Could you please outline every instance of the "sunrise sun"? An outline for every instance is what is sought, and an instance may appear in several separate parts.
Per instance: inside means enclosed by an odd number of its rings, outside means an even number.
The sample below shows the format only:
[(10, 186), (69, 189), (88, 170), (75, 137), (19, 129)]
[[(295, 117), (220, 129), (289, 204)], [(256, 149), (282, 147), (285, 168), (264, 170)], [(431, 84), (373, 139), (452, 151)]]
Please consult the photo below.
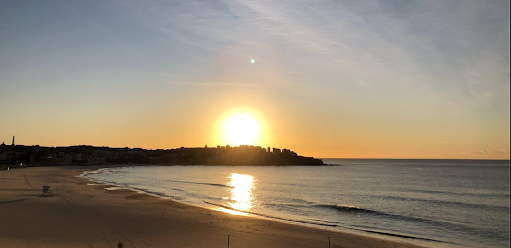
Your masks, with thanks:
[(229, 118), (225, 125), (225, 136), (229, 143), (235, 146), (242, 145), (249, 145), (253, 144), (256, 140), (258, 136), (259, 132), (259, 126), (257, 122), (251, 116), (244, 114), (239, 114)]

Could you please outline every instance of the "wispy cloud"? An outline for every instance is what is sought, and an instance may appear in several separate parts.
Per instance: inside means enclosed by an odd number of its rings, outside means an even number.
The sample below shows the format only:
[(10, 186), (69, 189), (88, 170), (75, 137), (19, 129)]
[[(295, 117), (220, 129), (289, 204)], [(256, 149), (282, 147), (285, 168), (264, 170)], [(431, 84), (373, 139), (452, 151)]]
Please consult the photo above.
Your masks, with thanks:
[[(346, 1), (257, 1), (239, 0), (205, 1), (192, 0), (183, 2), (152, 1), (146, 2), (124, 2), (125, 8), (130, 9), (131, 17), (139, 20), (146, 25), (184, 43), (211, 53), (218, 53), (228, 46), (244, 40), (253, 40), (273, 46), (277, 50), (287, 69), (287, 74), (298, 80), (309, 77), (321, 80), (323, 85), (345, 86), (347, 90), (357, 85), (363, 89), (376, 91), (380, 94), (409, 95), (426, 99), (431, 102), (441, 100), (458, 105), (484, 106), (501, 103), (509, 98), (509, 1), (458, 1), (440, 2), (408, 1), (404, 3), (365, 1), (350, 2)], [(197, 51), (184, 47), (197, 60), (205, 59)]]
[(254, 88), (259, 87), (261, 86), (256, 84), (240, 83), (232, 83), (219, 81), (217, 82), (203, 82), (183, 81), (170, 81), (162, 80), (161, 82), (172, 85), (192, 85), (209, 87), (222, 86), (228, 86), (243, 87), (247, 87)]
[(508, 155), (510, 154), (509, 150), (482, 150), (478, 151), (465, 151), (458, 154), (462, 155), (499, 155)]

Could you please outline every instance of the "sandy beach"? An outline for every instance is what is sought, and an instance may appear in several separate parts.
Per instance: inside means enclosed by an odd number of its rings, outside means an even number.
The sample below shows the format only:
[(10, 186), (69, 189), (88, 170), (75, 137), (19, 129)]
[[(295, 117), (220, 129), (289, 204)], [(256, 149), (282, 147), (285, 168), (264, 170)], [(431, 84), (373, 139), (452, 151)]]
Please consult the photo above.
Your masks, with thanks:
[[(116, 247), (120, 243), (125, 247), (228, 247), (228, 235), (230, 248), (249, 247), (329, 247), (329, 237), (331, 247), (419, 247), (414, 245), (345, 233), (329, 231), (252, 217), (232, 215), (222, 212), (197, 207), (128, 190), (106, 190), (108, 185), (90, 185), (91, 181), (78, 177), (84, 170), (95, 169), (90, 167), (34, 167), (0, 171), (0, 247)], [(51, 185), (52, 196), (40, 197), (43, 185)]]

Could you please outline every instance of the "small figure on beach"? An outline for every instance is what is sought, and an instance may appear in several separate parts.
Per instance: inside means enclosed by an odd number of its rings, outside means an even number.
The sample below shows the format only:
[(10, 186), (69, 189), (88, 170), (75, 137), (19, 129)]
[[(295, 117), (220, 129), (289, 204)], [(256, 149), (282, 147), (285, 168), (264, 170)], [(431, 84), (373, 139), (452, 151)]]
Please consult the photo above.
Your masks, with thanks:
[(118, 248), (122, 248), (123, 246), (123, 245), (120, 241), (117, 246)]

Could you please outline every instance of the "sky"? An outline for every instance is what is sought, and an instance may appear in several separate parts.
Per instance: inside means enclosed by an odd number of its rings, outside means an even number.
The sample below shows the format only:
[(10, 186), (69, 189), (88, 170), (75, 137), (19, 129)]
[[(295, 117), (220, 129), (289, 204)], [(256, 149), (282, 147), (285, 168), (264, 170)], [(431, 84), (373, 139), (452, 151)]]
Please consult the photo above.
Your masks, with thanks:
[(50, 146), (86, 145), (159, 149), (229, 145), (224, 133), (229, 118), (241, 113), (257, 121), (259, 133), (251, 145), (292, 149), (300, 155), (324, 158), (415, 158), (510, 159), (510, 2), (497, 0), (479, 1), (456, 0), (448, 1), (306, 1), (286, 0), (264, 1), (229, 0), (149, 1), (44, 1), (0, 0), (0, 142), (11, 143), (15, 134), (16, 144)]

